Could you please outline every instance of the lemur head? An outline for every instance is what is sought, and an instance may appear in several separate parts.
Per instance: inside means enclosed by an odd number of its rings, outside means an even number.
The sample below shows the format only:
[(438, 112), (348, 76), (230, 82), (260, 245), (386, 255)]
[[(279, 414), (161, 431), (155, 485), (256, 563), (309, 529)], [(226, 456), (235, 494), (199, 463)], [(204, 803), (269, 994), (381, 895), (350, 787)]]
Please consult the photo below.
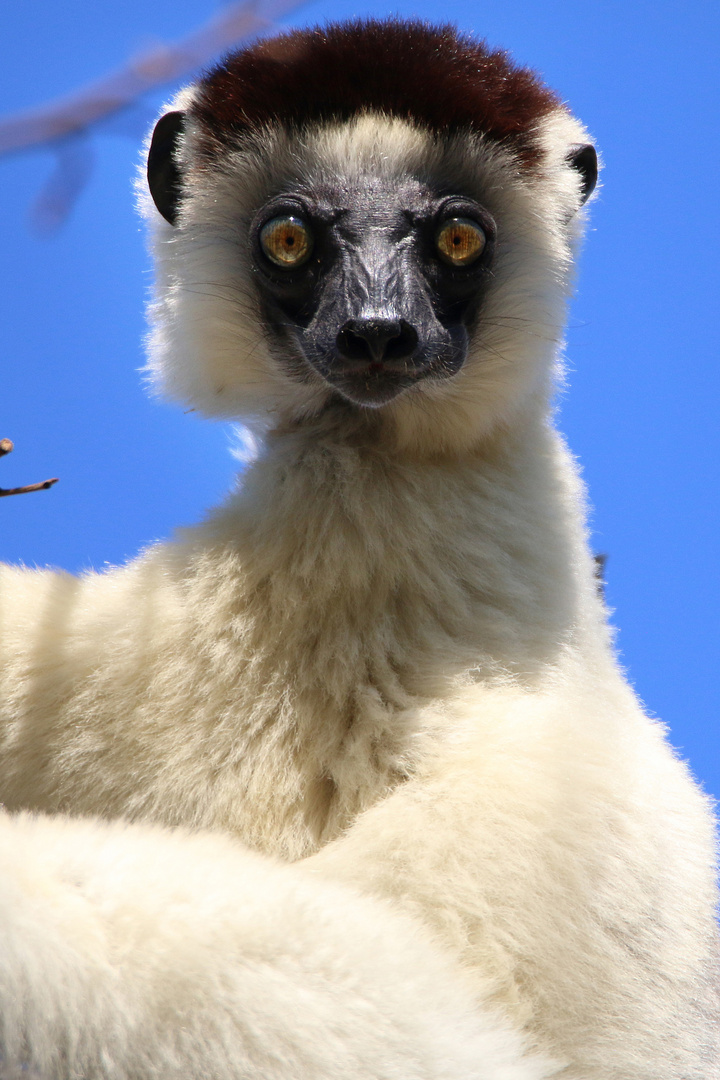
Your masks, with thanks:
[(532, 73), (447, 27), (433, 28), (417, 22), (370, 21), (295, 32), (237, 51), (177, 98), (156, 126), (149, 152), (148, 175), (158, 277), (149, 368), (158, 387), (209, 415), (270, 424), (301, 423), (343, 410), (408, 444), (467, 445), (513, 417), (528, 401), (547, 396), (563, 323), (571, 259), (582, 205), (594, 188), (598, 161), (581, 125)]

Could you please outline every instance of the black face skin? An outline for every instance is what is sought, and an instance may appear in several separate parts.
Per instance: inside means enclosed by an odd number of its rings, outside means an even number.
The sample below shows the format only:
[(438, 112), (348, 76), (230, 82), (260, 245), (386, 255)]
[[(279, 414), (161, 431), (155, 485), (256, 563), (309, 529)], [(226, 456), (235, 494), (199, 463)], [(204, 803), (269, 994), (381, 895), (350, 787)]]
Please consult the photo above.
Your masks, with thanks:
[[(250, 235), (257, 280), (269, 326), (293, 375), (306, 378), (308, 365), (346, 400), (364, 407), (378, 408), (423, 379), (442, 379), (454, 375), (465, 361), (469, 334), (490, 272), (496, 228), (488, 212), (471, 199), (431, 191), (416, 180), (389, 181), (371, 177), (356, 183), (311, 190), (299, 188), (270, 200), (254, 218)], [(277, 219), (292, 218), (310, 231), (311, 252), (300, 265), (277, 265), (267, 254), (260, 236), (264, 227)], [(455, 265), (438, 250), (437, 236), (444, 223), (458, 219), (478, 227), (483, 252), (466, 265)]]

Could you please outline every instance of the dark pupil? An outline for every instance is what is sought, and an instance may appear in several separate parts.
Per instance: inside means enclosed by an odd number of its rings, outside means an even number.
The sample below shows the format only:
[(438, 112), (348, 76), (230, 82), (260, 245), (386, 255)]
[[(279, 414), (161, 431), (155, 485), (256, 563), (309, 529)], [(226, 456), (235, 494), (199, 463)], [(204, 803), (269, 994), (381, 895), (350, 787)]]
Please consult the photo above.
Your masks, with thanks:
[(461, 243), (461, 239), (459, 235), (459, 234), (456, 233), (453, 237), (453, 243), (456, 247), (457, 246)]
[(294, 245), (295, 239), (293, 235), (287, 233), (286, 238), (286, 242), (287, 246), (291, 247)]

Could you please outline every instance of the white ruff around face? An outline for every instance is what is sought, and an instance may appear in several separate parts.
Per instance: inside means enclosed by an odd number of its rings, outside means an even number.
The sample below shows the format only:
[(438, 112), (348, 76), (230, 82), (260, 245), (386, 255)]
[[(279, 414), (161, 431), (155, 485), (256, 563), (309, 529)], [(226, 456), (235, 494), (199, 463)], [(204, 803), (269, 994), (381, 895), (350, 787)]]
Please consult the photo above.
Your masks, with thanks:
[(329, 128), (314, 127), (297, 139), (272, 129), (212, 169), (195, 167), (194, 132), (186, 133), (183, 152), (189, 195), (184, 199), (178, 224), (170, 227), (148, 203), (157, 269), (156, 303), (152, 306), (149, 372), (156, 388), (210, 416), (241, 419), (264, 428), (318, 414), (331, 397), (332, 390), (311, 370), (302, 381), (288, 372), (272, 350), (262, 326), (248, 243), (249, 222), (266, 200), (300, 184), (306, 189), (328, 183), (354, 186), (372, 178), (394, 179), (409, 175), (430, 186), (476, 199), (498, 222), (498, 241), (492, 276), (463, 369), (449, 380), (428, 380), (408, 390), (382, 409), (384, 426), (400, 444), (431, 452), (473, 445), (499, 423), (508, 423), (534, 396), (547, 397), (562, 332), (573, 243), (578, 230), (579, 180), (564, 160), (569, 146), (585, 137), (582, 127), (563, 111), (544, 122), (545, 165), (529, 178), (506, 150), (479, 137), (440, 140), (406, 122), (370, 114)]

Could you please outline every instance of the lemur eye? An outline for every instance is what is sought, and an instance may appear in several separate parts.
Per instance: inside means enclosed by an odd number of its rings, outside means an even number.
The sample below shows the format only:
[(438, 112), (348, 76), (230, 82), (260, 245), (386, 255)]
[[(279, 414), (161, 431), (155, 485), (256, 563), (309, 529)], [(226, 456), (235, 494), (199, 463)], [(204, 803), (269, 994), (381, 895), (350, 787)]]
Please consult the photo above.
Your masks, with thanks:
[(272, 219), (263, 226), (260, 232), (260, 242), (263, 252), (271, 262), (278, 266), (289, 269), (302, 265), (311, 255), (313, 240), (312, 235), (306, 224), (299, 218), (292, 216), (281, 216)]
[(439, 229), (436, 235), (436, 245), (438, 253), (443, 261), (453, 266), (462, 267), (470, 265), (478, 259), (484, 251), (487, 241), (486, 234), (478, 224), (468, 218), (453, 218), (445, 222)]

